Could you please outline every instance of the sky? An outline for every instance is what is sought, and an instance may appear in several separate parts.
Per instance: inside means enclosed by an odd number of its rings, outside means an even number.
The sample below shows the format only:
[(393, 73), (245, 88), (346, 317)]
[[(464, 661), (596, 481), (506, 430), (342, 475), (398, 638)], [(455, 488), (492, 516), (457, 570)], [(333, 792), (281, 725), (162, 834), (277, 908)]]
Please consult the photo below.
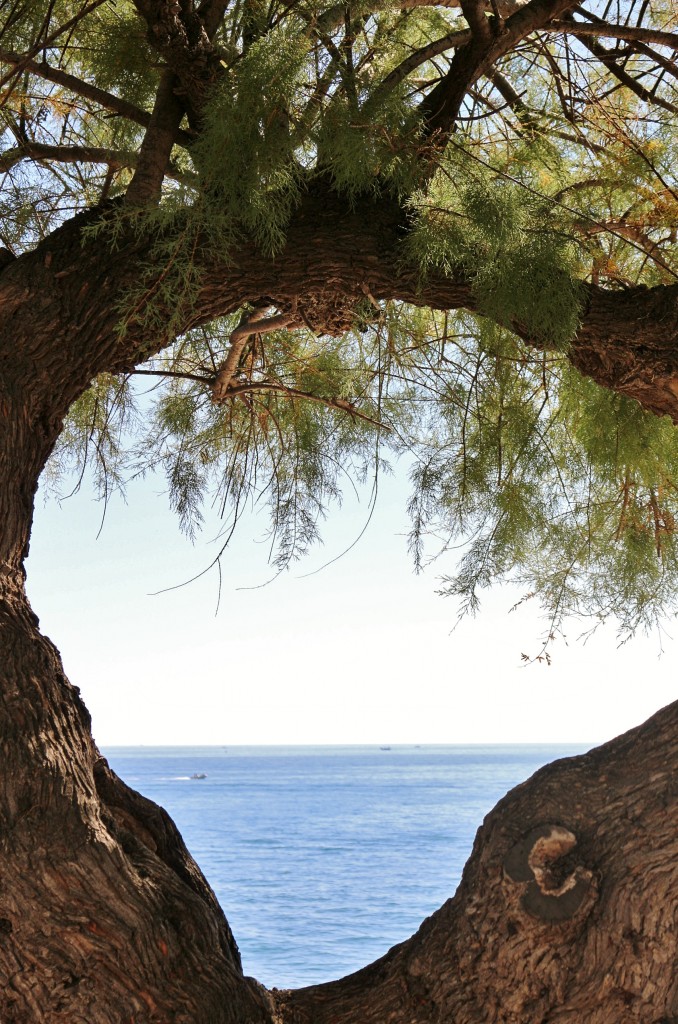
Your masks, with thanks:
[(181, 535), (159, 477), (132, 483), (125, 503), (114, 497), (105, 513), (86, 486), (64, 502), (38, 500), (28, 568), (28, 592), (43, 629), (61, 651), (67, 675), (80, 688), (93, 717), (93, 732), (99, 745), (509, 743), (600, 743), (643, 721), (677, 696), (678, 638), (640, 637), (620, 648), (613, 626), (606, 626), (585, 643), (577, 640), (584, 627), (573, 622), (551, 651), (552, 665), (522, 663), (521, 654), (537, 655), (546, 624), (529, 602), (510, 612), (520, 594), (506, 587), (488, 593), (476, 618), (458, 622), (454, 601), (437, 596), (438, 578), (454, 564), (437, 562), (417, 577), (407, 551), (406, 472), (382, 479), (376, 511), (360, 540), (339, 558), (365, 526), (368, 498), (352, 499), (330, 513), (321, 549), (270, 583), (264, 518), (249, 515), (240, 524), (223, 563), (221, 598), (217, 612), (218, 580), (214, 571), (189, 584), (214, 558), (218, 524), (212, 521), (194, 545)]

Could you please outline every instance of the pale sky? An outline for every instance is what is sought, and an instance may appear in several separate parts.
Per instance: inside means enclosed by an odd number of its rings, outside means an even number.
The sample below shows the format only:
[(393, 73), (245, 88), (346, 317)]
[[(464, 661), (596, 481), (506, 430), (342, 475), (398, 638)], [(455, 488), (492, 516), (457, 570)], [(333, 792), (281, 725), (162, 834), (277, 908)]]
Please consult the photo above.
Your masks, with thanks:
[(523, 667), (520, 653), (537, 654), (544, 624), (529, 604), (509, 614), (518, 595), (507, 590), (489, 593), (478, 616), (457, 626), (454, 602), (436, 596), (437, 577), (452, 565), (438, 563), (417, 578), (406, 550), (405, 478), (383, 478), (377, 510), (364, 536), (349, 553), (315, 575), (306, 575), (340, 553), (360, 533), (367, 509), (352, 502), (329, 516), (324, 547), (267, 586), (265, 522), (251, 518), (241, 524), (224, 561), (221, 606), (216, 617), (217, 579), (215, 572), (190, 585), (152, 597), (152, 593), (183, 582), (205, 567), (215, 554), (214, 525), (193, 547), (180, 533), (158, 478), (131, 486), (127, 505), (113, 500), (98, 540), (102, 508), (85, 489), (62, 504), (38, 502), (29, 566), (29, 594), (44, 631), (60, 649), (69, 679), (79, 686), (93, 717), (94, 735), (99, 744), (196, 744), (601, 742), (638, 723), (676, 697), (678, 643), (665, 636), (662, 657), (657, 637), (639, 638), (619, 649), (613, 627), (606, 627), (585, 645), (575, 641), (582, 628), (572, 623), (567, 640), (552, 648), (553, 665)]

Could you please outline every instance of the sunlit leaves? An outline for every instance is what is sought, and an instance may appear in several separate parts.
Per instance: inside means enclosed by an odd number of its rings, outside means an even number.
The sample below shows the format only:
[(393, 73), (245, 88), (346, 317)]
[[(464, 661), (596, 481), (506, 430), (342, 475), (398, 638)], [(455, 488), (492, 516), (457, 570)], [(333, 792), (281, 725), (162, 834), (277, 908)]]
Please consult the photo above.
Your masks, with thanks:
[(418, 265), (423, 276), (436, 272), (452, 276), (459, 273), (472, 280), (479, 309), (496, 322), (526, 330), (549, 347), (565, 347), (576, 331), (579, 315), (577, 251), (565, 231), (566, 222), (556, 219), (544, 197), (512, 176), (494, 172), (490, 165), (480, 165), (463, 151), (455, 154), (441, 169), (425, 191), (417, 193), (411, 202), (415, 221), (404, 248), (410, 261)]
[(446, 537), (445, 546), (460, 546), (460, 557), (454, 573), (446, 577), (443, 590), (460, 600), (462, 609), (476, 611), (482, 589), (501, 579), (518, 582), (547, 609), (556, 627), (567, 614), (615, 618), (623, 634), (652, 626), (670, 605), (678, 580), (678, 549), (676, 541), (678, 445), (672, 423), (645, 413), (638, 405), (601, 389), (559, 360), (521, 356), (510, 352), (511, 341), (495, 332), (467, 370), (474, 373), (466, 404), (452, 407), (434, 439), (429, 439), (414, 473), (413, 541), (422, 558), (427, 536)]
[(90, 466), (99, 498), (105, 499), (115, 490), (124, 489), (129, 439), (139, 424), (138, 411), (134, 394), (127, 380), (108, 374), (102, 374), (71, 408), (46, 471), (46, 484), (55, 493), (59, 493), (61, 481), (75, 470), (78, 487), (85, 467)]

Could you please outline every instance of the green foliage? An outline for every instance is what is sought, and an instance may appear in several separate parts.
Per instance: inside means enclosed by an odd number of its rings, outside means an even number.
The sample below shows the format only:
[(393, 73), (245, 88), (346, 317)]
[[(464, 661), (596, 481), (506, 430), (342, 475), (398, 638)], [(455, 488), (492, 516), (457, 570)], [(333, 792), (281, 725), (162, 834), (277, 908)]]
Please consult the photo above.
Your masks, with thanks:
[[(653, 54), (626, 41), (617, 53), (627, 72), (665, 106), (650, 107), (572, 38), (547, 32), (525, 41), (469, 86), (454, 132), (444, 149), (427, 135), (419, 104), (451, 66), (455, 50), (438, 42), (468, 28), (459, 7), (305, 1), (292, 4), (237, 0), (226, 7), (214, 39), (223, 73), (202, 111), (181, 127), (198, 135), (190, 147), (175, 146), (159, 205), (92, 218), (86, 237), (108, 246), (132, 243), (147, 254), (147, 272), (131, 283), (120, 305), (119, 335), (142, 334), (157, 356), (139, 369), (164, 379), (150, 402), (126, 379), (100, 378), (73, 407), (50, 468), (55, 488), (70, 465), (92, 463), (101, 496), (152, 466), (165, 472), (171, 505), (188, 535), (197, 536), (207, 500), (215, 500), (225, 519), (224, 539), (248, 502), (268, 505), (273, 558), (281, 568), (318, 541), (323, 517), (349, 481), (365, 480), (402, 455), (414, 461), (411, 547), (418, 567), (441, 546), (461, 545), (461, 557), (443, 587), (473, 611), (483, 588), (502, 578), (517, 581), (544, 603), (556, 624), (567, 612), (616, 617), (624, 631), (649, 625), (675, 602), (678, 468), (674, 427), (579, 378), (563, 356), (578, 326), (582, 280), (615, 288), (676, 282), (675, 80)], [(249, 337), (224, 405), (211, 402), (211, 386), (229, 350), (229, 337), (243, 312), (181, 335), (186, 322), (201, 323), (202, 265), (235, 259), (241, 244), (280, 258), (290, 220), (306, 189), (329, 185), (348, 207), (365, 194), (402, 206), (402, 262), (423, 280), (440, 275), (471, 282), (477, 315), (444, 313), (393, 304), (381, 309), (368, 294), (354, 309), (356, 328), (339, 338), (282, 330)], [(0, 242), (19, 256), (74, 213), (124, 193), (144, 131), (138, 123), (32, 70), (3, 67), (0, 119)], [(1, 49), (26, 53), (151, 113), (163, 63), (132, 0), (118, 0), (78, 19), (83, 7), (69, 0), (16, 4), (0, 30)], [(33, 144), (58, 148), (93, 146), (111, 154), (107, 162), (5, 157)], [(670, 0), (655, 0), (639, 14), (644, 24), (674, 32)], [(624, 0), (619, 19), (636, 24)]]
[(417, 568), (450, 549), (456, 567), (442, 578), (441, 591), (456, 598), (462, 613), (477, 611), (483, 590), (500, 580), (517, 583), (547, 610), (555, 631), (567, 615), (614, 619), (623, 635), (654, 626), (671, 605), (678, 582), (678, 446), (673, 425), (579, 376), (560, 353), (540, 354), (526, 348), (509, 332), (467, 313), (452, 317), (402, 305), (389, 307), (375, 329), (322, 340), (307, 332), (279, 331), (250, 340), (237, 372), (238, 392), (222, 406), (210, 401), (209, 383), (222, 360), (236, 317), (190, 333), (147, 367), (160, 377), (172, 368), (136, 427), (131, 390), (106, 377), (75, 407), (57, 456), (62, 462), (76, 453), (108, 467), (100, 485), (103, 491), (150, 466), (165, 471), (169, 498), (184, 531), (194, 539), (202, 523), (205, 501), (216, 502), (224, 518), (224, 545), (245, 507), (266, 505), (270, 511), (272, 563), (282, 569), (320, 540), (321, 523), (349, 480), (364, 481), (404, 454), (413, 462), (410, 547)]
[(254, 42), (229, 73), (227, 80), (214, 94), (205, 112), (203, 132), (190, 153), (202, 180), (202, 203), (196, 207), (214, 243), (227, 248), (237, 230), (254, 237), (263, 250), (269, 253), (277, 251), (283, 243), (290, 213), (298, 198), (300, 186), (299, 169), (294, 159), (293, 142), (290, 130), (290, 114), (296, 104), (309, 44), (303, 35), (284, 30), (273, 32)]
[(414, 186), (416, 179), (417, 140), (419, 125), (416, 117), (398, 92), (394, 92), (373, 103), (369, 98), (361, 109), (354, 100), (339, 95), (329, 103), (316, 137), (317, 150), (320, 165), (329, 172), (337, 190), (351, 199), (360, 194), (387, 188), (399, 195), (407, 194)]
[(678, 584), (678, 546), (676, 538), (678, 446), (672, 422), (645, 413), (637, 404), (605, 391), (575, 373), (562, 358), (526, 356), (508, 334), (483, 328), (479, 345), (469, 347), (463, 369), (471, 385), (438, 417), (436, 434), (428, 437), (413, 475), (413, 550), (419, 563), (424, 558), (426, 535), (446, 536), (446, 546), (463, 545), (455, 574), (444, 578), (443, 592), (459, 598), (463, 611), (477, 611), (481, 589), (501, 579), (519, 583), (549, 611), (555, 629), (568, 614), (615, 619), (623, 635), (656, 625)]
[(91, 467), (98, 496), (105, 500), (114, 490), (124, 490), (125, 473), (128, 457), (127, 441), (139, 423), (137, 404), (128, 380), (109, 374), (102, 374), (82, 396), (73, 404), (47, 468), (45, 481), (49, 490), (57, 494), (61, 483), (72, 470), (74, 465), (79, 468), (76, 487), (80, 487), (85, 466)]
[[(76, 29), (79, 59), (73, 70), (76, 74), (85, 64), (96, 79), (99, 88), (124, 96), (127, 101), (141, 107), (152, 105), (154, 92), (159, 76), (158, 61), (147, 39), (143, 24), (130, 0), (119, 0), (114, 4), (100, 7), (97, 18), (84, 20)], [(113, 127), (117, 131), (127, 128), (124, 119), (117, 118)]]
[[(249, 503), (265, 504), (270, 508), (272, 561), (280, 569), (304, 554), (319, 538), (319, 528), (328, 504), (341, 502), (341, 480), (364, 477), (382, 462), (377, 452), (381, 430), (377, 425), (380, 401), (369, 393), (376, 370), (374, 360), (379, 357), (372, 338), (348, 337), (327, 345), (308, 332), (300, 334), (283, 331), (267, 334), (265, 347), (256, 341), (245, 354), (238, 380), (250, 385), (223, 406), (211, 403), (208, 384), (238, 317), (189, 334), (168, 354), (151, 364), (160, 377), (169, 364), (178, 376), (169, 377), (151, 404), (146, 402), (146, 422), (136, 437), (133, 430), (127, 438), (126, 473), (143, 473), (150, 465), (166, 474), (170, 502), (184, 531), (193, 539), (202, 524), (204, 501), (215, 500), (225, 519), (225, 536)], [(100, 416), (95, 422), (90, 404), (73, 410), (81, 430), (81, 439), (87, 434), (98, 448)], [(349, 402), (359, 396), (361, 417), (351, 414)], [(81, 455), (87, 459), (93, 451), (82, 446)]]
[(548, 347), (564, 348), (576, 332), (579, 319), (579, 286), (575, 272), (580, 264), (573, 243), (555, 217), (552, 205), (526, 183), (471, 160), (464, 152), (458, 152), (438, 172), (426, 189), (415, 194), (410, 203), (416, 220), (404, 246), (406, 259), (416, 264), (423, 278), (436, 273), (449, 276), (463, 275), (471, 279), (479, 310), (496, 322), (528, 333)]

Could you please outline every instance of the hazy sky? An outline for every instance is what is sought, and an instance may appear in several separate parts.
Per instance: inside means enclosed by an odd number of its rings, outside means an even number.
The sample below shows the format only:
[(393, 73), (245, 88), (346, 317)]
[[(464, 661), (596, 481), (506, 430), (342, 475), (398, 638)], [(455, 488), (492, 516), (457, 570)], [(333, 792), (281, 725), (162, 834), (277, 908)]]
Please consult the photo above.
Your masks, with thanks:
[(265, 521), (250, 519), (242, 523), (224, 563), (221, 605), (216, 617), (217, 579), (215, 572), (187, 586), (151, 597), (153, 592), (182, 583), (208, 564), (215, 552), (213, 527), (193, 547), (179, 532), (158, 478), (132, 486), (126, 504), (113, 501), (98, 539), (102, 508), (85, 489), (62, 504), (38, 502), (29, 566), (29, 593), (44, 630), (60, 649), (68, 676), (80, 688), (93, 717), (94, 736), (100, 744), (370, 743), (601, 742), (638, 723), (676, 697), (678, 647), (666, 637), (661, 658), (657, 637), (640, 638), (619, 649), (613, 627), (604, 629), (585, 645), (575, 642), (581, 628), (573, 624), (567, 640), (554, 646), (552, 666), (522, 666), (520, 653), (537, 654), (544, 624), (529, 604), (509, 614), (517, 595), (506, 590), (489, 593), (479, 616), (456, 627), (455, 604), (436, 595), (437, 577), (452, 566), (438, 563), (416, 578), (406, 550), (406, 479), (383, 479), (377, 511), (361, 541), (341, 559), (314, 575), (306, 575), (340, 553), (360, 533), (367, 509), (350, 502), (329, 517), (324, 548), (267, 586)]

